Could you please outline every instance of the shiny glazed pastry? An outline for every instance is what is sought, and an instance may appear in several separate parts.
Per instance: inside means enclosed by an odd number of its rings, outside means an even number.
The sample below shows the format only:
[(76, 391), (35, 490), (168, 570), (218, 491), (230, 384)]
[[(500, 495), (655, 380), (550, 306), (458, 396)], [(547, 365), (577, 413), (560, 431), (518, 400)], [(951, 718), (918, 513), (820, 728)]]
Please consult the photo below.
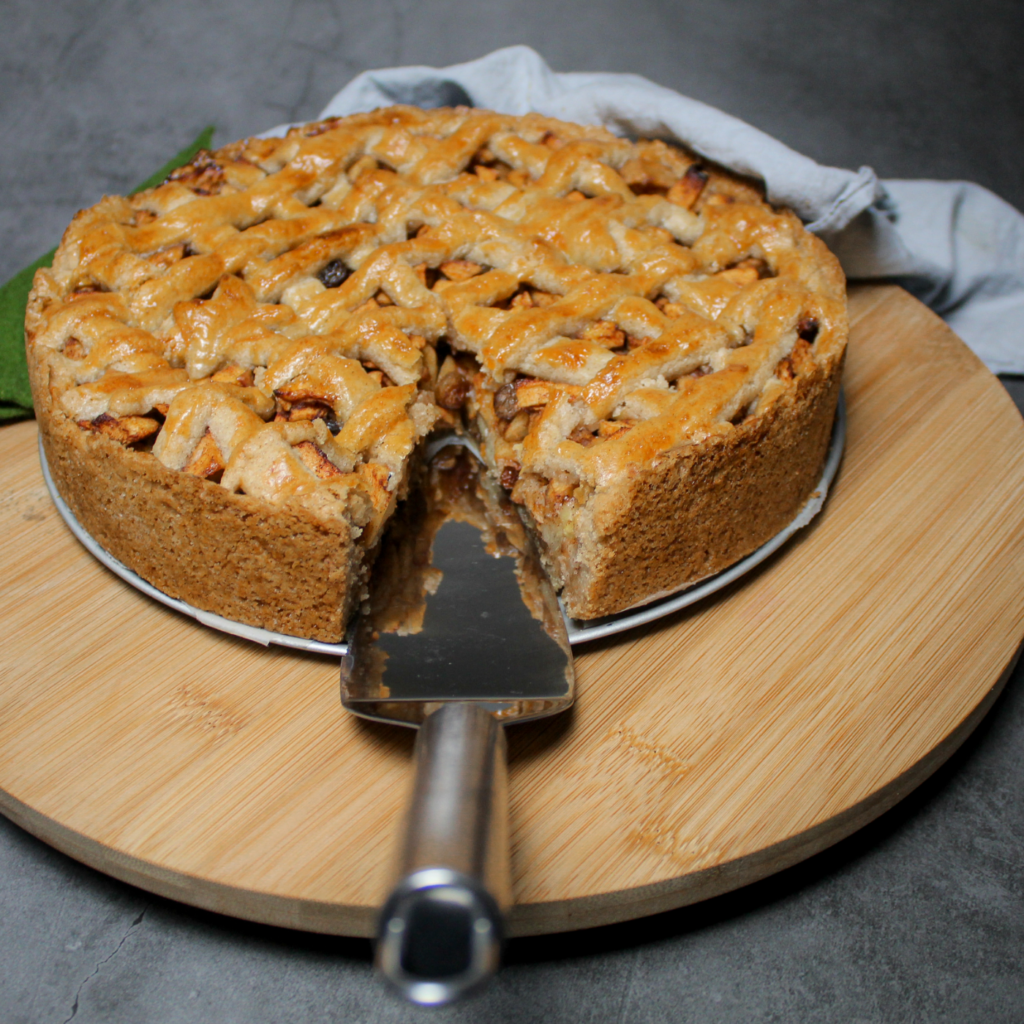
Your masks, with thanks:
[(25, 322), (36, 411), (54, 483), (81, 523), (108, 551), (160, 589), (199, 607), (251, 625), (323, 640), (339, 640), (354, 602), (361, 599), (383, 528), (414, 477), (422, 441), (439, 425), (458, 426), (477, 437), (490, 468), (534, 530), (569, 614), (586, 620), (617, 612), (709, 576), (757, 548), (795, 515), (820, 476), (835, 410), (847, 333), (844, 280), (836, 259), (789, 212), (768, 206), (758, 189), (662, 142), (628, 142), (607, 132), (533, 115), (514, 117), (480, 110), (395, 107), (294, 128), (284, 139), (248, 139), (200, 156), (158, 187), (128, 198), (107, 197), (71, 222), (51, 268), (37, 272)]

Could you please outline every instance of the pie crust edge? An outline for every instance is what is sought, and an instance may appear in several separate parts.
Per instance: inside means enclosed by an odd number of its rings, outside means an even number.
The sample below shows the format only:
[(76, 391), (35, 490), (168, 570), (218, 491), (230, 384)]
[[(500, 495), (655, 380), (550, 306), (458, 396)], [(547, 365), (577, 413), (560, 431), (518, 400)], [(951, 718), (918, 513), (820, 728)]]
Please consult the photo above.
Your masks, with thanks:
[(568, 547), (544, 541), (546, 530), (530, 517), (532, 531), (542, 539), (542, 557), (566, 607), (575, 618), (590, 620), (650, 602), (714, 575), (755, 551), (790, 523), (813, 492), (825, 465), (840, 391), (843, 358), (803, 379), (761, 415), (739, 425), (733, 433), (673, 452), (656, 466), (642, 467), (603, 494), (603, 514), (579, 517), (575, 523), (576, 543)]
[[(226, 618), (279, 633), (329, 642), (338, 642), (354, 605), (365, 594), (366, 556), (347, 521), (320, 519), (298, 504), (274, 505), (249, 495), (232, 493), (212, 482), (169, 469), (148, 454), (136, 452), (103, 435), (85, 431), (49, 401), (47, 369), (33, 356), (32, 331), (27, 331), (30, 377), (43, 450), (56, 488), (82, 527), (110, 554), (167, 595)], [(27, 323), (34, 318), (30, 304)]]

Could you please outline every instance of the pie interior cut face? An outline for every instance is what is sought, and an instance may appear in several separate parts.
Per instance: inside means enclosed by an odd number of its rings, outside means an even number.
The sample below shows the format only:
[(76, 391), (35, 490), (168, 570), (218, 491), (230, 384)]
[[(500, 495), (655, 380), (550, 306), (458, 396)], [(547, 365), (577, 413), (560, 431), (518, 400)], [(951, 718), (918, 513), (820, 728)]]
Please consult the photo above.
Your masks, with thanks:
[(568, 612), (581, 620), (613, 614), (709, 576), (754, 550), (790, 522), (821, 474), (836, 404), (847, 333), (844, 280), (836, 259), (790, 212), (771, 208), (757, 188), (660, 141), (626, 142), (602, 129), (478, 110), (395, 107), (293, 128), (284, 139), (248, 139), (200, 156), (156, 188), (128, 198), (109, 197), (75, 216), (50, 268), (37, 272), (25, 322), (29, 365), (42, 439), (56, 486), (83, 526), (113, 555), (166, 593), (231, 619), (293, 635), (336, 642), (364, 587), (383, 529), (418, 473), (423, 441), (441, 427), (468, 431), (536, 536)]

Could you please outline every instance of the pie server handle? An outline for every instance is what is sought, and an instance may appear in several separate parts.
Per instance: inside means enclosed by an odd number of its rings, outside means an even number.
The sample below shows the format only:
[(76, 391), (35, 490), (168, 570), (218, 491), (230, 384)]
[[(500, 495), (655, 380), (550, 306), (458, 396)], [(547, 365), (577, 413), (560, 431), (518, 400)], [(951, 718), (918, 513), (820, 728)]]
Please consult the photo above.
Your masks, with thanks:
[(485, 982), (498, 968), (503, 928), (502, 916), (510, 901), (506, 740), (503, 727), (485, 708), (471, 702), (447, 702), (427, 716), (418, 733), (415, 746), (415, 781), (401, 854), (399, 880), (381, 911), (376, 952), (376, 967), (411, 1000), (419, 1004), (438, 1005), (450, 1002)]

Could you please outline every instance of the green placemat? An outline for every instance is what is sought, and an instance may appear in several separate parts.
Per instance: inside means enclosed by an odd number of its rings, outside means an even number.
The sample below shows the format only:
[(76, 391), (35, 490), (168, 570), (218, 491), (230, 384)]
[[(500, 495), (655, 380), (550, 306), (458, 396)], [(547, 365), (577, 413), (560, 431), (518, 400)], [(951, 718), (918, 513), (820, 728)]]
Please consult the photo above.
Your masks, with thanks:
[[(33, 415), (24, 345), (24, 319), (26, 303), (36, 269), (50, 265), (55, 252), (55, 248), (30, 264), (0, 287), (0, 423)], [(132, 194), (158, 185), (175, 169), (191, 161), (199, 150), (210, 147), (214, 128), (208, 125), (194, 141), (133, 190)]]

